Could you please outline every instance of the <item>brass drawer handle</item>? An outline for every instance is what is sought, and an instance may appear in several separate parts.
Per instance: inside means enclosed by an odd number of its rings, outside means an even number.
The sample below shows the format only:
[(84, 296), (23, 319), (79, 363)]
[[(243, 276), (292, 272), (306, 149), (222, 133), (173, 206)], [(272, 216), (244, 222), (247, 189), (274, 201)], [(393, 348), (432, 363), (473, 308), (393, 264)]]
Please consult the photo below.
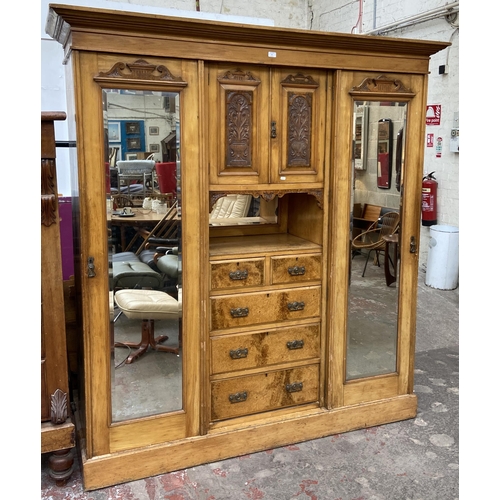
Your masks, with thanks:
[(287, 384), (286, 387), (287, 392), (291, 393), (294, 392), (298, 392), (302, 391), (303, 387), (303, 383), (301, 382), (294, 382), (296, 383)]
[(234, 394), (230, 394), (229, 397), (230, 404), (231, 403), (238, 403), (246, 401), (247, 397), (247, 392), (245, 391), (241, 392), (239, 392)]
[(230, 272), (229, 273), (229, 278), (232, 280), (244, 280), (248, 278), (248, 271), (246, 270), (238, 270)]
[(288, 271), (291, 276), (295, 276), (304, 275), (305, 273), (305, 266), (293, 266), (295, 267), (290, 267), (289, 266)]
[(240, 349), (232, 350), (231, 349), (229, 354), (232, 359), (237, 359), (246, 358), (248, 355), (248, 349), (246, 348), (242, 348)]
[(300, 302), (294, 301), (296, 302), (291, 302), (287, 304), (289, 311), (296, 311), (303, 310), (305, 306), (305, 304), (304, 302)]
[(288, 341), (287, 344), (287, 348), (291, 350), (298, 349), (302, 349), (304, 345), (304, 341), (302, 340), (295, 340), (291, 341)]
[(249, 312), (249, 308), (236, 308), (230, 310), (230, 313), (233, 318), (245, 317), (248, 316)]

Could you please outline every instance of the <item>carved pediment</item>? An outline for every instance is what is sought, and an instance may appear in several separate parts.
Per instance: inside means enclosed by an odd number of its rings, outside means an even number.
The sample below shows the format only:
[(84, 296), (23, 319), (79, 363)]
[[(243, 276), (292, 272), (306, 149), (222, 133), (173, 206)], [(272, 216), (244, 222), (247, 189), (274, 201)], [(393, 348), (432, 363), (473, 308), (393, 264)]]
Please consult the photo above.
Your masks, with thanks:
[(384, 75), (381, 75), (375, 78), (365, 78), (360, 85), (352, 88), (350, 92), (351, 95), (364, 94), (377, 95), (375, 94), (385, 95), (396, 94), (399, 96), (403, 95), (408, 96), (412, 96), (416, 95), (410, 89), (406, 88), (400, 80), (390, 78)]
[(183, 81), (181, 77), (174, 76), (166, 66), (151, 64), (141, 58), (133, 63), (117, 62), (108, 72), (101, 72), (93, 79), (98, 82), (115, 81), (121, 80), (168, 84), (175, 84), (175, 86), (187, 86), (187, 82)]
[(249, 71), (244, 71), (239, 68), (235, 70), (229, 70), (217, 78), (220, 83), (241, 83), (241, 84), (257, 86), (262, 82)]
[(285, 86), (289, 85), (312, 88), (316, 88), (320, 85), (310, 76), (305, 75), (301, 73), (297, 73), (296, 75), (291, 75), (293, 74), (288, 75), (285, 79), (281, 81), (281, 84)]

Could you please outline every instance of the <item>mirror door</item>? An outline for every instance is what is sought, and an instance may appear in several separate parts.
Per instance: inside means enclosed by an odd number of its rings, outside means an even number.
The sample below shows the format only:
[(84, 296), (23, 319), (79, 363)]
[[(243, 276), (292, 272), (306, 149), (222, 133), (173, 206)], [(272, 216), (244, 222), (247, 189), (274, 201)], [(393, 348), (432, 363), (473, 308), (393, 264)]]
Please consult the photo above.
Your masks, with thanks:
[[(348, 301), (346, 381), (395, 373), (397, 369), (399, 286), (399, 238), (403, 203), (400, 181), (404, 167), (404, 140), (406, 124), (407, 102), (355, 101), (353, 113), (357, 120), (354, 124), (353, 138), (354, 150), (352, 167), (351, 222), (351, 262)], [(393, 136), (393, 127), (399, 131), (397, 138)], [(399, 183), (391, 183), (392, 178), (397, 178)], [(367, 121), (360, 124), (359, 116)]]
[(103, 89), (103, 123), (107, 142), (104, 149), (109, 152), (106, 163), (106, 183), (110, 308), (111, 396), (112, 423), (164, 413), (182, 409), (182, 309), (180, 305), (182, 294), (182, 228), (180, 188), (181, 182), (180, 92), (134, 90), (130, 89)]

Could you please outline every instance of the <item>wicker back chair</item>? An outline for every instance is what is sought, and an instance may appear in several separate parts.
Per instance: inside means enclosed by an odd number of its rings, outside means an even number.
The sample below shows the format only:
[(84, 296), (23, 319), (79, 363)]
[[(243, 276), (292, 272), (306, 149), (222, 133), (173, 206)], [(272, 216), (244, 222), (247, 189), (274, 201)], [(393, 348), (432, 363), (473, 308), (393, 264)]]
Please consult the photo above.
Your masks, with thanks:
[(383, 236), (393, 235), (399, 230), (400, 214), (397, 212), (387, 212), (372, 223), (368, 229), (357, 236), (352, 240), (352, 250), (355, 251), (368, 250), (368, 254), (366, 260), (362, 275), (364, 277), (367, 265), (372, 251), (376, 251), (377, 265), (380, 266), (379, 257), (379, 253), (385, 251), (385, 241), (383, 240)]

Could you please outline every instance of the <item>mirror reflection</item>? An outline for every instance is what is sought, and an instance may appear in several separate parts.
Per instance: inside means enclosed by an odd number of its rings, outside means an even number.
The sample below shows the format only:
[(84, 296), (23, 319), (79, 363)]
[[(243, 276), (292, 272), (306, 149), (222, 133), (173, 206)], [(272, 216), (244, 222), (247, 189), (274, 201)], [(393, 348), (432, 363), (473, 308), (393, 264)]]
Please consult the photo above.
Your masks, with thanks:
[[(351, 259), (348, 311), (346, 380), (392, 373), (396, 371), (397, 361), (399, 271), (398, 236), (401, 222), (400, 217), (402, 202), (401, 196), (404, 168), (404, 136), (407, 107), (406, 103), (358, 101), (354, 103), (353, 150), (353, 189), (351, 199)], [(393, 129), (398, 131), (397, 136), (393, 136)]]
[(105, 150), (108, 154), (104, 162), (106, 177), (108, 240), (112, 422), (123, 421), (182, 409), (182, 269), (180, 176), (180, 94), (176, 93), (137, 90), (105, 89), (103, 95)]
[(209, 213), (209, 226), (253, 225), (276, 224), (278, 221), (278, 197), (271, 200), (266, 200), (262, 197), (254, 196), (250, 194), (234, 193), (226, 193), (214, 196), (213, 204)]

